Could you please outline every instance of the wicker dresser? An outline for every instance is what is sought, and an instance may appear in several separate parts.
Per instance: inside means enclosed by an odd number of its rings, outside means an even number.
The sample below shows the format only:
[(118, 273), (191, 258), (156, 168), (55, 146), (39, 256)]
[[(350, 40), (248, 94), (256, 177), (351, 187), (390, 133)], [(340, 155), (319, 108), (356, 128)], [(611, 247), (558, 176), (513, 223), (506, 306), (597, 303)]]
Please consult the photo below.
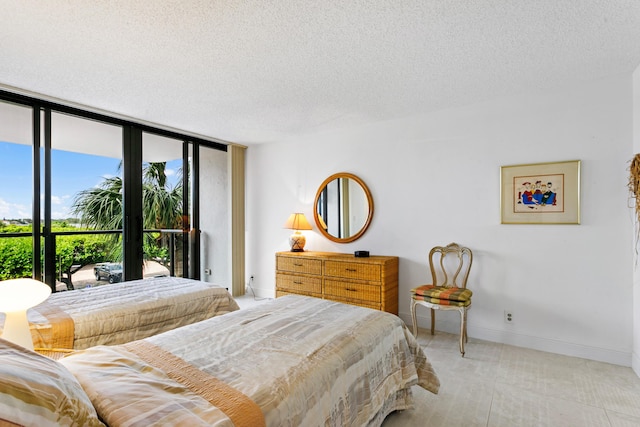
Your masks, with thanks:
[(388, 256), (373, 256), (365, 258), (357, 258), (350, 254), (326, 252), (277, 252), (276, 257), (276, 297), (291, 294), (307, 295), (385, 311), (398, 314), (398, 257)]

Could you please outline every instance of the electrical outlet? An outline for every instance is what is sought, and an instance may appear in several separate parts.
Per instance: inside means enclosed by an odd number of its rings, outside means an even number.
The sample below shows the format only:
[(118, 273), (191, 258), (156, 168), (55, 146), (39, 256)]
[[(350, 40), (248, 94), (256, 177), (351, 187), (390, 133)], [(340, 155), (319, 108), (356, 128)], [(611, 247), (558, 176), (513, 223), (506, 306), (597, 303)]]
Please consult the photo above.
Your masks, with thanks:
[(504, 319), (505, 323), (512, 324), (513, 324), (514, 320), (513, 318), (513, 314), (512, 310), (504, 310)]

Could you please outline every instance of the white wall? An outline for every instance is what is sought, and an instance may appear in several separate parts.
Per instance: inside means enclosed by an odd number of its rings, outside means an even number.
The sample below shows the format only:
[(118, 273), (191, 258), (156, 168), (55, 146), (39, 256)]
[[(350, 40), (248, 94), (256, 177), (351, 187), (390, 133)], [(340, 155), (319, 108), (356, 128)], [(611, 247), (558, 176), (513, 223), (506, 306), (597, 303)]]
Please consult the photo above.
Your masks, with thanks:
[[(634, 281), (633, 304), (634, 309), (633, 318), (633, 351), (632, 366), (636, 374), (640, 376), (640, 272), (638, 262), (640, 258), (637, 254), (640, 249), (640, 242), (634, 240), (634, 253), (636, 253), (634, 267)], [(633, 74), (633, 153), (640, 153), (640, 67), (638, 67)], [(639, 228), (640, 224), (635, 224)], [(633, 204), (635, 200), (630, 203)]]
[[(205, 147), (200, 147), (200, 225), (201, 267), (200, 276), (203, 281), (219, 284), (231, 290), (231, 276), (229, 266), (230, 262), (229, 255), (230, 250), (229, 223), (230, 219), (229, 196), (229, 190), (228, 154), (222, 151)], [(204, 273), (207, 269), (211, 274)]]
[[(255, 275), (254, 287), (261, 296), (274, 296), (274, 252), (288, 250), (287, 239), (291, 231), (281, 228), (290, 213), (300, 211), (311, 217), (313, 200), (318, 186), (331, 174), (345, 170), (362, 178), (372, 192), (376, 210), (370, 228), (360, 240), (345, 246), (328, 241), (315, 230), (307, 233), (307, 249), (346, 252), (366, 250), (379, 255), (400, 256), (400, 316), (410, 324), (410, 288), (427, 281), (427, 253), (432, 246), (454, 241), (472, 247), (475, 261), (468, 286), (474, 291), (473, 306), (469, 313), (469, 336), (630, 366), (632, 353), (633, 295), (632, 215), (628, 206), (627, 183), (628, 163), (632, 155), (632, 75), (625, 75), (545, 93), (530, 94), (352, 129), (252, 147), (247, 150), (247, 276)], [(582, 163), (582, 225), (501, 225), (499, 207), (500, 165), (581, 159)], [(437, 328), (455, 332), (459, 321), (454, 313), (438, 313)], [(514, 324), (507, 325), (502, 318), (505, 308), (514, 312)], [(419, 312), (421, 326), (428, 326), (428, 311)]]

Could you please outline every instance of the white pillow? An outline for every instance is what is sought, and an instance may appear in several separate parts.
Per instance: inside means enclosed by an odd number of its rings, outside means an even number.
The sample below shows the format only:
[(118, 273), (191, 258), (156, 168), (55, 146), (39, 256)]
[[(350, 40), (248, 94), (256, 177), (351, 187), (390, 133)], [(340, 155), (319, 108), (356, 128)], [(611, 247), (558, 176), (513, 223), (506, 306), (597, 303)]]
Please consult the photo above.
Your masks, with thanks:
[(61, 364), (56, 361), (0, 338), (0, 426), (7, 423), (28, 426), (100, 426), (104, 427), (88, 397), (74, 376)]

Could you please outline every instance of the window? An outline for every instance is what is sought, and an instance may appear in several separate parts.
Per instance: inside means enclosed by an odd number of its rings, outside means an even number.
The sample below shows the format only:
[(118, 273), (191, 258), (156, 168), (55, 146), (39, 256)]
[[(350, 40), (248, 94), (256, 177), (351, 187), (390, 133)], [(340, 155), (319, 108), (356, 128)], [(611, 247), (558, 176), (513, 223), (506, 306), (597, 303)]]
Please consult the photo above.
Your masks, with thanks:
[(184, 158), (184, 147), (189, 145), (184, 141), (144, 132), (143, 136), (142, 167), (144, 243), (144, 269), (146, 275), (169, 275), (181, 277), (189, 277), (189, 231), (191, 227), (190, 205), (189, 201), (190, 173), (189, 156)]
[[(197, 278), (201, 277), (201, 251), (215, 255), (215, 264), (207, 260), (206, 265), (221, 277), (227, 277), (229, 219), (227, 206), (229, 202), (226, 192), (210, 189), (227, 181), (226, 146), (160, 129), (0, 91), (0, 180), (11, 185), (2, 185), (0, 191), (0, 280), (19, 277), (34, 277), (45, 281), (55, 290), (69, 290), (144, 277), (170, 275)], [(211, 208), (215, 206), (215, 221), (206, 223), (206, 236), (216, 236), (200, 246), (200, 197), (206, 197), (205, 212), (211, 217)], [(205, 169), (198, 168), (200, 151), (206, 153)], [(206, 180), (204, 196), (198, 189), (200, 180)], [(110, 266), (116, 273), (105, 274), (103, 266)]]
[(33, 191), (32, 146), (33, 140), (32, 109), (27, 107), (7, 102), (0, 101), (0, 280), (21, 277), (30, 277), (34, 269), (33, 260), (33, 235), (32, 231), (33, 219)]
[(121, 263), (123, 251), (122, 231), (123, 227), (122, 162), (122, 127), (68, 114), (51, 112), (51, 162), (50, 173), (43, 173), (43, 188), (47, 189), (46, 178), (50, 180), (50, 195), (43, 191), (42, 199), (51, 203), (44, 203), (43, 217), (45, 225), (50, 217), (50, 222), (44, 235), (45, 241), (51, 245), (51, 253), (55, 255), (55, 263), (46, 263), (55, 277), (58, 290), (72, 290), (96, 285), (99, 278), (96, 274), (95, 265), (102, 263)]

